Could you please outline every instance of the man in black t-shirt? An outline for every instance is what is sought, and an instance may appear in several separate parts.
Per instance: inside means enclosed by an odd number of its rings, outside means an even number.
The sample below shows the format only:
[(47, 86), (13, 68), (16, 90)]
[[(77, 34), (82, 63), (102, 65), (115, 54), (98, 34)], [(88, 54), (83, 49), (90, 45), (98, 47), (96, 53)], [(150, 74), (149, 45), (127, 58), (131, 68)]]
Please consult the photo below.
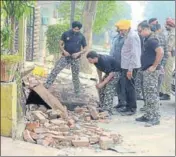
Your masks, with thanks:
[[(119, 78), (120, 66), (112, 56), (104, 55), (97, 54), (95, 51), (91, 51), (87, 54), (87, 58), (89, 62), (89, 63), (94, 64), (97, 69), (98, 74), (99, 78), (99, 82), (96, 86), (96, 87), (99, 91), (100, 95), (100, 107), (104, 110), (108, 111), (110, 113), (108, 114), (113, 114), (113, 99), (117, 91), (116, 92), (116, 88)], [(106, 73), (105, 74), (103, 78), (102, 73)]]
[(143, 72), (143, 85), (144, 95), (146, 103), (145, 110), (145, 114), (141, 117), (136, 119), (136, 121), (145, 122), (147, 127), (159, 124), (160, 122), (159, 106), (160, 106), (159, 98), (158, 85), (159, 71), (161, 67), (160, 63), (163, 57), (163, 50), (159, 44), (159, 40), (152, 34), (150, 27), (148, 23), (144, 23), (142, 24), (141, 25), (141, 30), (140, 34), (144, 37), (145, 37), (144, 44), (144, 50), (141, 57), (141, 65), (142, 63), (141, 69)]
[(68, 64), (71, 64), (72, 76), (73, 83), (76, 96), (77, 95), (79, 95), (80, 91), (79, 71), (79, 60), (82, 54), (86, 52), (86, 46), (87, 46), (85, 38), (81, 32), (80, 31), (81, 27), (82, 29), (82, 25), (80, 22), (76, 21), (75, 20), (72, 24), (72, 29), (65, 32), (62, 35), (59, 45), (60, 48), (62, 53), (62, 57), (57, 61), (54, 68), (51, 72), (47, 79), (46, 84), (45, 82), (45, 87), (48, 88), (52, 85), (60, 71), (64, 69)]

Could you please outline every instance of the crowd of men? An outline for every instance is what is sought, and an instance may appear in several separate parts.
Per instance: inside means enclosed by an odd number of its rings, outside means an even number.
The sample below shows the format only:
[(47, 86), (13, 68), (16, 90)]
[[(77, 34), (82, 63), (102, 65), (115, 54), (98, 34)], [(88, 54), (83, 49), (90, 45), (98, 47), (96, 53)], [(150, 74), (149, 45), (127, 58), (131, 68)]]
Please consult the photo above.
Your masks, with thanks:
[[(94, 64), (97, 69), (97, 71), (99, 78), (99, 82), (95, 85), (99, 92), (100, 101), (99, 106), (102, 109), (99, 111), (108, 111), (110, 115), (115, 114), (118, 112), (127, 116), (135, 114), (137, 109), (137, 100), (144, 100), (144, 107), (140, 110), (144, 112), (143, 117), (136, 118), (136, 121), (141, 122), (145, 122), (147, 127), (160, 124), (160, 114), (159, 110), (160, 104), (160, 100), (169, 100), (171, 91), (172, 68), (173, 68), (175, 52), (175, 19), (167, 18), (166, 21), (165, 27), (168, 32), (167, 36), (164, 34), (160, 24), (156, 18), (151, 18), (153, 19), (143, 21), (139, 24), (137, 30), (131, 29), (131, 20), (120, 20), (115, 25), (118, 33), (113, 40), (110, 55), (103, 55), (93, 51), (89, 51), (87, 54), (87, 58), (90, 64)], [(80, 31), (82, 24), (75, 20), (72, 24), (72, 29), (64, 32), (59, 43), (60, 48), (62, 52), (62, 57), (56, 62), (55, 66), (48, 77), (44, 87), (48, 88), (51, 86), (59, 73), (63, 69), (69, 64), (71, 64), (72, 78), (75, 93), (78, 97), (80, 93), (79, 68), (79, 63), (81, 55), (88, 51), (85, 37)], [(118, 104), (114, 109), (113, 104), (113, 100), (114, 96), (118, 96)]]

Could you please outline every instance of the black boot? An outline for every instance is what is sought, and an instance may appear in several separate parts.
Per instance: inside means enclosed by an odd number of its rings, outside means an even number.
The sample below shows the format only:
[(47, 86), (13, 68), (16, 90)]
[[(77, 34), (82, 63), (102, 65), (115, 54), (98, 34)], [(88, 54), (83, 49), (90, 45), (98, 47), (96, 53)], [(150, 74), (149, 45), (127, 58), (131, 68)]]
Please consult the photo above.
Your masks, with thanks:
[(170, 95), (166, 94), (163, 94), (161, 98), (160, 96), (160, 100), (170, 100), (170, 98), (171, 100)]
[(139, 122), (148, 122), (149, 120), (145, 117), (144, 116), (134, 119)]

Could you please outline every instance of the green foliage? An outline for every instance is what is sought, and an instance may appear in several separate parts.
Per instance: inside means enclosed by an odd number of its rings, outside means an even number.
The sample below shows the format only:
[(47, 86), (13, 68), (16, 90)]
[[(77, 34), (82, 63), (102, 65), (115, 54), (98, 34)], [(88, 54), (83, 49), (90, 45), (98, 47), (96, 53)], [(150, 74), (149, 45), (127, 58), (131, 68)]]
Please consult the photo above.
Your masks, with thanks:
[(1, 61), (2, 61), (9, 64), (10, 66), (10, 64), (19, 63), (22, 59), (23, 58), (19, 55), (1, 55)]
[(48, 26), (48, 28), (46, 32), (46, 35), (47, 39), (46, 44), (50, 54), (60, 53), (59, 52), (59, 41), (63, 32), (67, 31), (69, 28), (69, 24), (67, 23), (63, 23), (65, 24), (57, 24)]
[(11, 30), (9, 26), (7, 26), (2, 28), (1, 29), (1, 48), (4, 49), (8, 49), (9, 44), (10, 40), (10, 37), (12, 34)]
[[(104, 31), (104, 27), (108, 24), (110, 20), (113, 16), (115, 14), (123, 14), (124, 12), (123, 6), (124, 8), (124, 2), (120, 1), (98, 1), (96, 15), (93, 27), (93, 32), (96, 33), (100, 33)], [(71, 1), (62, 1), (58, 9), (58, 11), (61, 17), (67, 21), (69, 22), (70, 21), (71, 5)], [(84, 6), (85, 1), (76, 1), (75, 17), (74, 20), (82, 21), (82, 18)]]

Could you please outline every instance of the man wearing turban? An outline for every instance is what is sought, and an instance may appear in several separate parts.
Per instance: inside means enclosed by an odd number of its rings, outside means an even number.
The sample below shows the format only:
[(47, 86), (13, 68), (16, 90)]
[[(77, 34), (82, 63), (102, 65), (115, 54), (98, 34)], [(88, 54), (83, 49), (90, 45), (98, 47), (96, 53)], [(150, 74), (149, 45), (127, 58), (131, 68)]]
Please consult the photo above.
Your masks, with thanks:
[(130, 115), (135, 114), (137, 106), (136, 99), (135, 80), (138, 69), (141, 67), (141, 59), (140, 61), (141, 53), (141, 43), (140, 38), (137, 32), (131, 29), (131, 21), (129, 20), (120, 20), (116, 25), (119, 29), (120, 33), (124, 35), (125, 39), (124, 44), (122, 47), (121, 54), (121, 67), (122, 71), (121, 76), (125, 81), (125, 88), (121, 91), (124, 98), (122, 99), (126, 100), (126, 106), (123, 108), (119, 109), (119, 113), (120, 112), (126, 115)]
[(169, 57), (166, 64), (165, 69), (165, 76), (164, 80), (162, 84), (160, 98), (162, 100), (170, 100), (171, 86), (172, 76), (173, 68), (175, 60), (175, 53), (174, 55), (175, 51), (175, 19), (169, 18), (168, 18), (167, 17), (165, 27), (168, 32), (167, 46), (168, 46)]

